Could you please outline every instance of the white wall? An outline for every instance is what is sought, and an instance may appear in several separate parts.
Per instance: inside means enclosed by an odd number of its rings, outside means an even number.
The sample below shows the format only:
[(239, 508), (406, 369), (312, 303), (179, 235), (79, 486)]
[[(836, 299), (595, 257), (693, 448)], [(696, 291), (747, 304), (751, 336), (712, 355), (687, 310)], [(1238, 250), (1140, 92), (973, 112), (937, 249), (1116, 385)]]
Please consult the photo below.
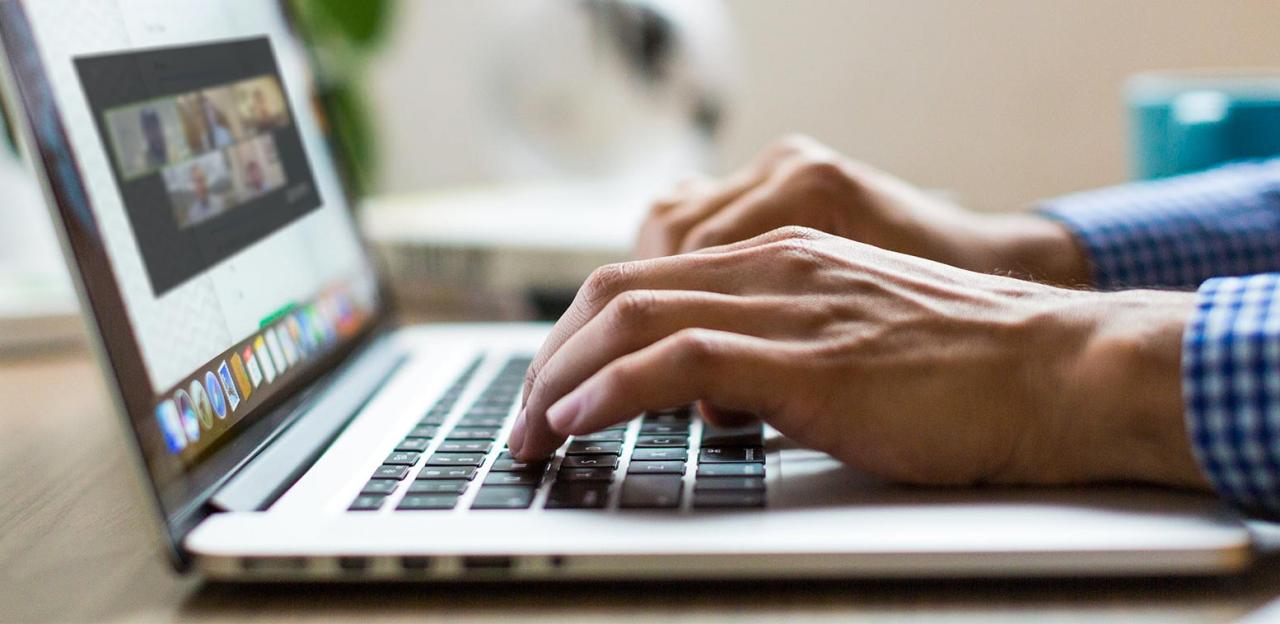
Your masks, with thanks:
[[(1280, 1), (1258, 0), (727, 0), (728, 12), (739, 41), (744, 73), (740, 92), (720, 147), (721, 169), (744, 160), (771, 137), (790, 131), (806, 131), (841, 149), (925, 186), (951, 189), (975, 209), (1013, 209), (1044, 196), (1123, 180), (1127, 176), (1126, 129), (1120, 88), (1126, 76), (1141, 70), (1173, 67), (1280, 66)], [(449, 144), (467, 140), (467, 111), (437, 96), (470, 79), (456, 56), (424, 55), (433, 42), (447, 41), (454, 49), (482, 49), (488, 44), (485, 11), (501, 11), (504, 0), (488, 0), (477, 15), (477, 0), (404, 1), (395, 41), (370, 78), (385, 129), (383, 188), (408, 191), (432, 183), (473, 180), (485, 163), (450, 157)]]

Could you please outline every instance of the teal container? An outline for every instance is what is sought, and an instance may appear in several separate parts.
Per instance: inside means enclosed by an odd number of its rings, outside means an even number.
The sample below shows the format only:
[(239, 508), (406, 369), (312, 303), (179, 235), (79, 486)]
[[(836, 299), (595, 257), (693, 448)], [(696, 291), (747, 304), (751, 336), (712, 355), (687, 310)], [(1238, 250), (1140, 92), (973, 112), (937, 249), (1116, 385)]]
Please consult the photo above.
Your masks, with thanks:
[(1280, 156), (1280, 69), (1272, 70), (1232, 70), (1201, 72), (1157, 72), (1138, 75), (1129, 80), (1125, 89), (1130, 117), (1132, 174), (1137, 179), (1153, 179), (1201, 171), (1227, 162)]

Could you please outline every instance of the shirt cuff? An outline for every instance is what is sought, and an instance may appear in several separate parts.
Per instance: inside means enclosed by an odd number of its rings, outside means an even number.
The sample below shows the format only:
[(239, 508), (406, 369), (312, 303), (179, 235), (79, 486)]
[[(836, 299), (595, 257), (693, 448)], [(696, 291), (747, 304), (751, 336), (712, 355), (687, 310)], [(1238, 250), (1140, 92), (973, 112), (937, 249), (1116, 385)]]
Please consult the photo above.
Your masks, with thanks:
[(1267, 274), (1238, 278), (1211, 279), (1198, 289), (1198, 306), (1183, 336), (1183, 393), (1186, 422), (1194, 454), (1205, 476), (1225, 500), (1247, 511), (1280, 517), (1280, 274)]
[(1102, 289), (1153, 287), (1193, 289), (1208, 278), (1280, 271), (1280, 160), (1234, 164), (1211, 171), (1157, 181), (1137, 183), (1071, 195), (1043, 202), (1037, 211), (1069, 227), (1088, 254), (1095, 284)]

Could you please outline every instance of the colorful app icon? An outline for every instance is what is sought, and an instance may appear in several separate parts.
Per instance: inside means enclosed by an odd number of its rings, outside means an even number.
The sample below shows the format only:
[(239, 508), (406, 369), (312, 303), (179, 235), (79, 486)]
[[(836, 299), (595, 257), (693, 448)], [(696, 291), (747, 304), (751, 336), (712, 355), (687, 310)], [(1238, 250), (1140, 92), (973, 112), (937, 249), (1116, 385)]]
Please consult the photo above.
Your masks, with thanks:
[(307, 334), (301, 324), (299, 317), (295, 314), (288, 317), (286, 321), (286, 325), (289, 337), (298, 349), (302, 357), (308, 356), (311, 350), (309, 345), (304, 336)]
[(316, 306), (307, 306), (304, 313), (309, 322), (312, 338), (317, 347), (322, 347), (330, 342), (332, 335), (332, 330), (329, 324), (328, 317), (324, 312), (323, 308), (318, 309)]
[(253, 387), (248, 376), (240, 354), (236, 353), (231, 356), (231, 369), (237, 385), (243, 398), (248, 399), (252, 393)]
[(235, 411), (240, 403), (240, 398), (230, 368), (225, 360), (220, 365), (218, 369), (218, 375), (227, 396), (227, 399), (232, 412)]
[(288, 370), (289, 362), (284, 357), (284, 348), (280, 342), (280, 337), (275, 326), (266, 328), (266, 347), (271, 353), (271, 363), (275, 364), (275, 372), (284, 375), (284, 371)]
[(200, 437), (200, 427), (198, 414), (194, 404), (189, 394), (184, 390), (178, 390), (175, 394), (177, 406), (182, 423), (183, 429), (189, 442), (194, 443), (198, 441)]
[(207, 391), (209, 395), (210, 401), (216, 415), (220, 419), (225, 419), (227, 414), (227, 409), (226, 398), (216, 374), (207, 371), (204, 378)]
[(252, 387), (256, 389), (263, 382), (263, 373), (259, 365), (252, 346), (247, 346), (241, 353), (249, 379), (252, 383)]
[(168, 450), (175, 454), (180, 452), (187, 444), (178, 410), (174, 401), (170, 399), (163, 402), (156, 407), (156, 417)]
[(267, 383), (273, 382), (276, 375), (275, 367), (267, 346), (266, 340), (260, 334), (254, 342), (254, 348), (257, 356), (256, 360), (261, 369)]
[(189, 391), (196, 409), (200, 424), (206, 430), (212, 429), (214, 420), (214, 411), (209, 397), (206, 392), (205, 387), (200, 380), (193, 380), (189, 387)]
[(299, 352), (298, 346), (292, 335), (292, 332), (288, 330), (288, 323), (279, 327), (277, 332), (282, 343), (285, 356), (289, 366), (293, 366), (300, 359), (301, 355)]

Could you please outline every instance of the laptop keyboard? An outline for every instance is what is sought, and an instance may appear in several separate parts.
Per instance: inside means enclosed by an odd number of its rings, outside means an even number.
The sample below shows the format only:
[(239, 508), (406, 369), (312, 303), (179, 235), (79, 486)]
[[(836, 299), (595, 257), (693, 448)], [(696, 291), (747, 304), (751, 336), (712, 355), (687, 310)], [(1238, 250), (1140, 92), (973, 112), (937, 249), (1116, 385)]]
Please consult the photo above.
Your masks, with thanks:
[(482, 365), (479, 358), (469, 366), (387, 456), (349, 506), (350, 511), (440, 511), (444, 510), (613, 509), (758, 509), (766, 505), (763, 429), (759, 424), (726, 429), (699, 422), (689, 406), (644, 414), (635, 421), (571, 439), (555, 456), (544, 461), (526, 462), (513, 458), (504, 442), (511, 410), (522, 389), (529, 358), (511, 358), (457, 418), (453, 417), (460, 399)]

